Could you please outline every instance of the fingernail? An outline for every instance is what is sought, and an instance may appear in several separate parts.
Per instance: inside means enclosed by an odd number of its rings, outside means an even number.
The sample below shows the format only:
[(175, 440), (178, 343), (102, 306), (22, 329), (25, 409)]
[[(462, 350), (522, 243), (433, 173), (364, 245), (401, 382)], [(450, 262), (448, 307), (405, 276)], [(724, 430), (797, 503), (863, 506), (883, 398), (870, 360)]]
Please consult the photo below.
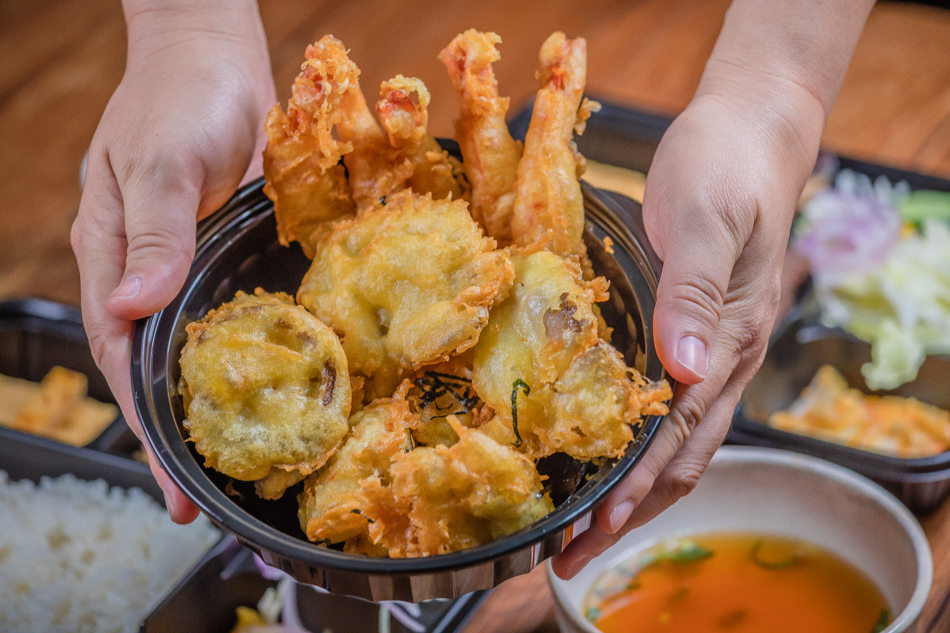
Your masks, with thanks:
[(588, 555), (580, 558), (575, 561), (567, 568), (566, 573), (566, 580), (571, 578), (583, 569), (583, 567), (592, 559)]
[(620, 503), (610, 513), (609, 518), (610, 532), (613, 534), (620, 530), (626, 523), (632, 514), (634, 507), (633, 502), (628, 500)]
[(174, 496), (164, 491), (163, 492), (167, 511), (170, 517), (174, 517), (176, 515), (177, 509), (173, 501)]
[(111, 293), (110, 298), (117, 299), (132, 299), (138, 294), (142, 286), (142, 277), (139, 275), (133, 275), (123, 279), (117, 288)]
[(685, 367), (701, 378), (705, 378), (707, 373), (707, 352), (705, 344), (698, 338), (694, 336), (686, 336), (680, 339), (677, 349), (676, 360)]

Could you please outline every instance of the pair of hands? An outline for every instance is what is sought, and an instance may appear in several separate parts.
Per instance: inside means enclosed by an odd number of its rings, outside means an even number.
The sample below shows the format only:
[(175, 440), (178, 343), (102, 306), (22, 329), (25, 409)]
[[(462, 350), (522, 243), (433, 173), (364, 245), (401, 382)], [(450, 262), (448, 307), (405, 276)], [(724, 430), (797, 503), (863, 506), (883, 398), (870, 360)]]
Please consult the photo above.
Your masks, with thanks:
[[(778, 300), (781, 264), (795, 203), (814, 160), (824, 113), (818, 100), (792, 85), (782, 97), (790, 107), (775, 109), (759, 86), (731, 85), (719, 92), (714, 85), (701, 90), (663, 138), (648, 178), (644, 214), (649, 239), (664, 263), (655, 315), (655, 335), (660, 358), (678, 385), (670, 415), (643, 460), (597, 511), (597, 522), (553, 562), (558, 575), (569, 576), (632, 528), (643, 524), (692, 489), (727, 432), (739, 395), (761, 361)], [(147, 14), (128, 14), (130, 49), (126, 74), (106, 109), (90, 148), (85, 187), (71, 238), (81, 271), (83, 316), (93, 353), (133, 430), (142, 438), (130, 386), (129, 351), (132, 322), (164, 308), (179, 291), (193, 258), (196, 222), (223, 204), (247, 177), (259, 176), (265, 114), (276, 101), (266, 43), (256, 10), (245, 3), (234, 3), (234, 22), (210, 21), (194, 36), (195, 24), (202, 25), (203, 11), (167, 17), (180, 28), (153, 30)], [(164, 491), (171, 519), (185, 524), (199, 513), (150, 455), (151, 469)]]

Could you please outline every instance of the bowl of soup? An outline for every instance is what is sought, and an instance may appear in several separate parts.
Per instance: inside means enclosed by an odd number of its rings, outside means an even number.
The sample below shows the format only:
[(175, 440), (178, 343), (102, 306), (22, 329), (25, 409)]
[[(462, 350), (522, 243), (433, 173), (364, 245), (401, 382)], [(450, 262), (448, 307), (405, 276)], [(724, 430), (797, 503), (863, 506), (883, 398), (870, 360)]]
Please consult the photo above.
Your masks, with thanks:
[(894, 496), (867, 478), (825, 460), (772, 448), (725, 446), (718, 451), (694, 491), (651, 522), (627, 534), (570, 580), (560, 579), (548, 568), (559, 627), (566, 633), (712, 632), (733, 633), (769, 632), (854, 633), (914, 631), (931, 586), (933, 567), (929, 544), (917, 520)]

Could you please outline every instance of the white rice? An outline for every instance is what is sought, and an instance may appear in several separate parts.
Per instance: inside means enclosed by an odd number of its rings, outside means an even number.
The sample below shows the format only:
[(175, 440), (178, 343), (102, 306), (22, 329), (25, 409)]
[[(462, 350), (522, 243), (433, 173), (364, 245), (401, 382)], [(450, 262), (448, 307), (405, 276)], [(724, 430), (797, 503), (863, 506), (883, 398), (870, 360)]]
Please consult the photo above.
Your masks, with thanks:
[(179, 526), (172, 523), (163, 507), (139, 489), (110, 488), (104, 481), (82, 481), (69, 474), (56, 479), (44, 478), (38, 485), (28, 480), (10, 482), (6, 472), (0, 471), (0, 632), (136, 633), (142, 620), (162, 600), (220, 535), (203, 515), (191, 525)]

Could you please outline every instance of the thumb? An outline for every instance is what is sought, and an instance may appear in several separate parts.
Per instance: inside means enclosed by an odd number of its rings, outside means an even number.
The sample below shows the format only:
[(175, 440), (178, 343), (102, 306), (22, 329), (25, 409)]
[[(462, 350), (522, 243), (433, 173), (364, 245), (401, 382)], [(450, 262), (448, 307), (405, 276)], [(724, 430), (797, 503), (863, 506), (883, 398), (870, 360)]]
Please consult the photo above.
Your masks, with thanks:
[(166, 307), (178, 293), (188, 273), (195, 251), (196, 218), (200, 201), (200, 191), (184, 179), (165, 176), (146, 182), (138, 182), (123, 188), (122, 195), (125, 208), (125, 226), (128, 245), (124, 272), (121, 281), (108, 297), (107, 309), (114, 318), (133, 320), (146, 317)]
[(657, 301), (654, 314), (654, 335), (660, 360), (675, 380), (685, 384), (695, 384), (704, 380), (707, 374), (711, 346), (715, 340), (731, 276), (741, 250), (735, 239), (709, 221), (703, 223), (704, 211), (684, 212), (674, 209), (678, 217), (668, 224), (669, 230), (657, 240), (665, 257), (657, 291)]

